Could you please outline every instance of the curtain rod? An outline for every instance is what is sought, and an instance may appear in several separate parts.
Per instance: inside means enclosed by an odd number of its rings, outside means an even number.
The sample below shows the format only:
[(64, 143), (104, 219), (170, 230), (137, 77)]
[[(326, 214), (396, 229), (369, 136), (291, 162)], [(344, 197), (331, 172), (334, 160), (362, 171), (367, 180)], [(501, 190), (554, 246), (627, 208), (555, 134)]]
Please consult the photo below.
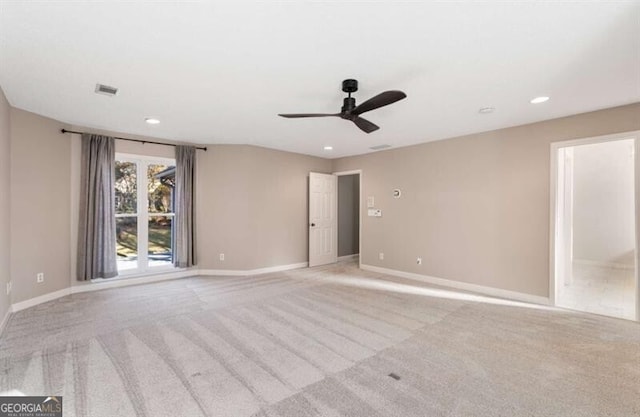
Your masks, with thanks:
[[(165, 143), (145, 140), (120, 137), (113, 137), (116, 139), (128, 141), (137, 142), (144, 144), (153, 144), (176, 147), (177, 145), (175, 144)], [(67, 133), (83, 134), (87, 132), (81, 132), (68, 130), (63, 128), (61, 130), (62, 134)], [(207, 147), (196, 147), (196, 149), (201, 150), (207, 151)]]

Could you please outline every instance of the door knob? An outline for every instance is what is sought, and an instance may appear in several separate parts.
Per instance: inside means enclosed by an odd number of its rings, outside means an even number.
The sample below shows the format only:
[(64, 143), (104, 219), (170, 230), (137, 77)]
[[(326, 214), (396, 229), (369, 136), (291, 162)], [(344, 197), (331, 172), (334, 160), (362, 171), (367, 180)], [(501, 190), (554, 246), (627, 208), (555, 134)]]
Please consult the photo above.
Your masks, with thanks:
[(311, 227), (315, 227), (315, 223), (311, 223)]

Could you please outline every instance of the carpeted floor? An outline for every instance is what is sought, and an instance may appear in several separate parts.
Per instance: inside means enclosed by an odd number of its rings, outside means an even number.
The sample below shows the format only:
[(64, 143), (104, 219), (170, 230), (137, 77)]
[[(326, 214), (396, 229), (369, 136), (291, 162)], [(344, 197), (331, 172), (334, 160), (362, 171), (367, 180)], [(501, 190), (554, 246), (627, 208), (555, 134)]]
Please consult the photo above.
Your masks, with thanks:
[(357, 416), (467, 416), (471, 417), (580, 416), (640, 416), (640, 327), (638, 323), (447, 291), (408, 281), (358, 270), (352, 263), (328, 267), (307, 269), (249, 277), (201, 277), (73, 295), (14, 314), (0, 341), (0, 391), (16, 390), (29, 395), (63, 395), (65, 416), (231, 416)]

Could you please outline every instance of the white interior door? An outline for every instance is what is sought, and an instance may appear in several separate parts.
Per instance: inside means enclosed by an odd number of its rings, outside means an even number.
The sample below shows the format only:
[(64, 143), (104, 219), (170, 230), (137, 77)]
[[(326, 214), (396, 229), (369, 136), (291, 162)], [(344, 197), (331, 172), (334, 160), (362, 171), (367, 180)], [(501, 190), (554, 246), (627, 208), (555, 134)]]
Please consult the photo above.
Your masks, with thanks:
[(335, 175), (315, 173), (310, 173), (309, 186), (309, 267), (337, 262), (337, 178)]

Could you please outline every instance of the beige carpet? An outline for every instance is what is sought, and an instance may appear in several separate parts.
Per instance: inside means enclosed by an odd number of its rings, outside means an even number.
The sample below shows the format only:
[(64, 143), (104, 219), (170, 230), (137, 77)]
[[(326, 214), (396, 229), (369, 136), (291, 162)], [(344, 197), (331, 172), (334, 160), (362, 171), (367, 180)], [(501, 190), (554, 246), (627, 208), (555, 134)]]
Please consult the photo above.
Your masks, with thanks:
[(201, 277), (73, 295), (14, 314), (0, 341), (0, 391), (16, 390), (29, 395), (64, 395), (64, 416), (274, 416), (492, 416), (518, 417), (531, 416), (640, 416), (640, 325), (628, 321), (562, 311), (429, 288), (413, 282), (360, 271), (351, 263), (331, 267), (308, 269), (250, 277)]

